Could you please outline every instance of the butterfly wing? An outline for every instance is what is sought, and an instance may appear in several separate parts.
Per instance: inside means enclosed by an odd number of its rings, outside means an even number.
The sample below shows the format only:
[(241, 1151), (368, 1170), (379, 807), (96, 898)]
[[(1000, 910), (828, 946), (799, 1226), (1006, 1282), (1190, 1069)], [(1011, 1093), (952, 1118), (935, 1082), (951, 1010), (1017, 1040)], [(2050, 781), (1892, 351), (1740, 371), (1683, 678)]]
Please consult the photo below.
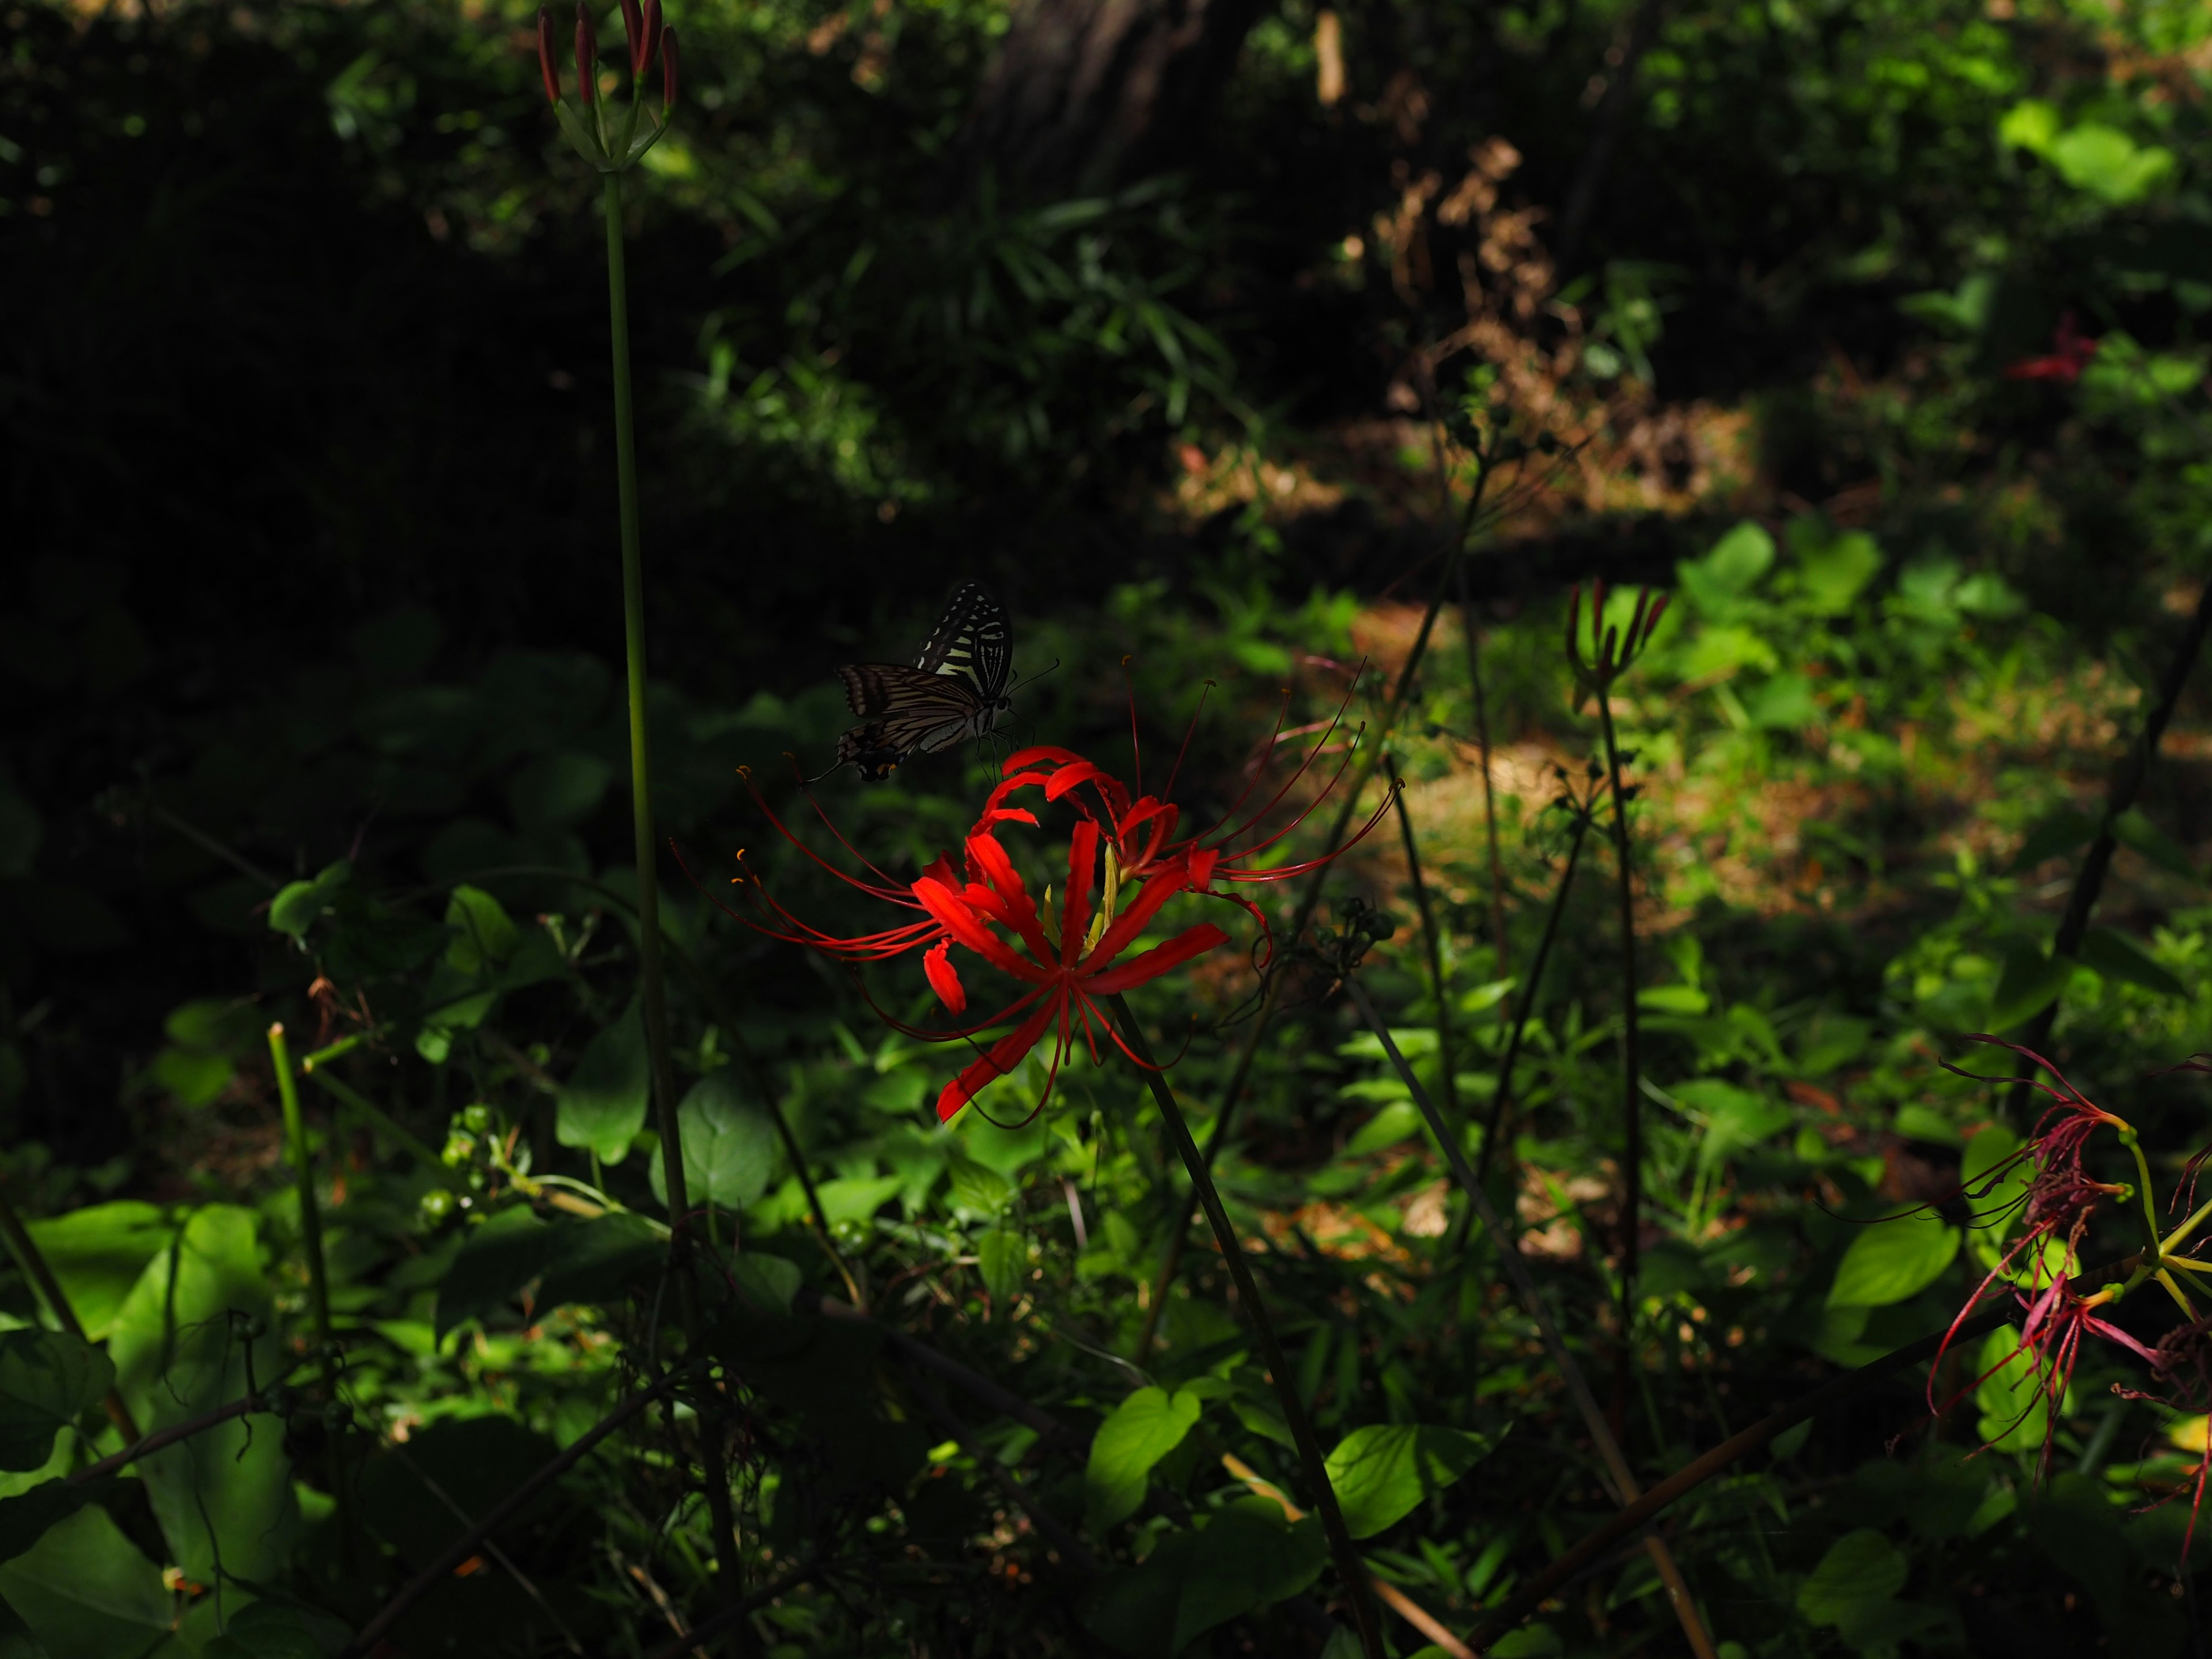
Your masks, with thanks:
[(964, 679), (988, 706), (1003, 698), (1011, 672), (1011, 631), (1004, 609), (987, 588), (971, 580), (957, 590), (918, 656), (915, 667), (927, 674)]
[(864, 721), (839, 738), (838, 763), (853, 763), (870, 780), (880, 780), (915, 752), (933, 752), (982, 732), (994, 712), (962, 675), (928, 672), (899, 665), (855, 664), (839, 666), (850, 708)]

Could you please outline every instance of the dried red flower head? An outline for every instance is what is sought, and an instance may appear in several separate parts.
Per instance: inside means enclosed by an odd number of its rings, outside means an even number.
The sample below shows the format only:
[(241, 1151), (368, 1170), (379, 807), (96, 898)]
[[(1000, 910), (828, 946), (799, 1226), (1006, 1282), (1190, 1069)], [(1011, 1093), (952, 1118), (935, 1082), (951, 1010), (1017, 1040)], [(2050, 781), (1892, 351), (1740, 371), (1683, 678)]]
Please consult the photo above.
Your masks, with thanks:
[(2069, 310), (2063, 314), (2054, 331), (2052, 352), (2045, 356), (2020, 361), (2006, 367), (2006, 377), (2015, 380), (2051, 379), (2069, 383), (2075, 382), (2097, 353), (2100, 342), (2078, 333), (2075, 312)]
[(1587, 653), (1580, 619), (1582, 592), (1579, 584), (1572, 590), (1565, 627), (1565, 655), (1581, 695), (1602, 696), (1618, 677), (1638, 658), (1648, 647), (1669, 604), (1670, 596), (1648, 588), (1638, 589), (1635, 607), (1626, 629), (1605, 624), (1607, 585), (1601, 580), (1593, 583), (1591, 618)]

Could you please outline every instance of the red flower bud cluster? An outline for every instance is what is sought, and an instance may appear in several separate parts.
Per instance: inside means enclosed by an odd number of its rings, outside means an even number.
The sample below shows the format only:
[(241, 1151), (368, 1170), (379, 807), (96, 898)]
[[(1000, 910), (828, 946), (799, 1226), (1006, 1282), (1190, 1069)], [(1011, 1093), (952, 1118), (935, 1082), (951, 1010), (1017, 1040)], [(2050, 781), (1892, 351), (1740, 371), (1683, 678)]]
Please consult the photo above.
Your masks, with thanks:
[[(598, 83), (599, 44), (584, 0), (578, 0), (572, 51), (583, 116), (564, 104), (550, 11), (541, 6), (538, 17), (537, 46), (544, 91), (570, 139), (581, 154), (606, 171), (620, 171), (633, 164), (661, 137), (678, 94), (677, 32), (665, 24), (660, 0), (621, 0), (631, 80), (631, 105), (627, 124), (611, 126), (599, 106)], [(637, 132), (643, 83), (657, 61), (662, 70), (661, 104), (658, 116), (647, 116), (644, 133)]]

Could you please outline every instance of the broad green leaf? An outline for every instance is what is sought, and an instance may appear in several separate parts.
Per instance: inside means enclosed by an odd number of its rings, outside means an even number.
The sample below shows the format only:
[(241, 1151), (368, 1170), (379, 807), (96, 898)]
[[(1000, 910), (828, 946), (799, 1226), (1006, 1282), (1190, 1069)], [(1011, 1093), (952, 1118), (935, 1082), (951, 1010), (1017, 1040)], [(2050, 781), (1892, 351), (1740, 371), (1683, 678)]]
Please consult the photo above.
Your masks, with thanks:
[(995, 1229), (983, 1232), (976, 1240), (979, 1271), (995, 1306), (1004, 1309), (1017, 1297), (1028, 1276), (1030, 1267), (1028, 1243), (1020, 1233), (1009, 1230)]
[(2071, 854), (2087, 845), (2097, 833), (2097, 821), (2076, 807), (2065, 806), (2044, 818), (2029, 830), (2008, 868), (2014, 872), (2025, 872), (2053, 858)]
[(998, 1171), (969, 1158), (956, 1158), (948, 1166), (950, 1185), (956, 1208), (981, 1218), (995, 1217), (1009, 1204), (1018, 1190), (1013, 1182)]
[(1893, 1121), (1893, 1131), (1899, 1139), (1958, 1147), (1962, 1142), (1960, 1129), (1952, 1121), (1923, 1103), (1911, 1101), (1899, 1108)]
[(2056, 957), (2032, 947), (2013, 946), (2005, 951), (2002, 972), (1990, 1005), (1987, 1020), (1991, 1031), (2002, 1032), (2019, 1025), (2046, 1008), (2063, 990), (2076, 965), (2071, 959)]
[(2077, 959), (2106, 978), (2130, 983), (2164, 995), (2185, 999), (2189, 994), (2187, 985), (2169, 969), (2159, 962), (2134, 940), (2113, 930), (2093, 927), (2085, 933), (2077, 949)]
[(1177, 1602), (1170, 1650), (1178, 1652), (1204, 1632), (1241, 1614), (1301, 1593), (1318, 1577), (1328, 1560), (1328, 1545), (1318, 1519), (1310, 1516), (1293, 1524), (1273, 1502), (1256, 1497), (1235, 1501), (1218, 1512), (1199, 1534)]
[(88, 1505), (53, 1527), (28, 1551), (0, 1566), (0, 1597), (3, 1597), (53, 1659), (139, 1659), (167, 1633), (173, 1613), (173, 1599), (163, 1584), (160, 1569), (134, 1546), (104, 1510)]
[(1133, 1513), (1141, 1505), (1151, 1468), (1180, 1443), (1200, 1415), (1201, 1401), (1194, 1394), (1147, 1387), (1133, 1393), (1103, 1422), (1093, 1440), (1085, 1475), (1087, 1525), (1095, 1536)]
[(1419, 1135), (1423, 1123), (1418, 1109), (1407, 1099), (1396, 1099), (1387, 1103), (1352, 1135), (1344, 1148), (1346, 1156), (1358, 1157), (1389, 1150)]
[(2114, 819), (2111, 827), (2116, 840), (2168, 872), (2190, 880), (2200, 879), (2199, 872), (2186, 849), (2152, 823), (2139, 809), (2131, 809)]
[(478, 888), (462, 884), (453, 889), (443, 921), (455, 935), (446, 953), (446, 962), (460, 973), (473, 976), (490, 972), (511, 955), (520, 940), (521, 933), (496, 898)]
[(593, 1037), (557, 1097), (556, 1133), (560, 1145), (592, 1151), (605, 1164), (620, 1163), (645, 1121), (649, 1085), (649, 1065), (641, 1015), (636, 1005)]
[(1797, 1598), (1798, 1610), (1815, 1626), (1838, 1626), (1865, 1605), (1891, 1600), (1905, 1584), (1910, 1570), (1905, 1558), (1879, 1531), (1862, 1528), (1844, 1536), (1832, 1544), (1800, 1588)]
[(1639, 1007), (1663, 1014), (1692, 1017), (1705, 1014), (1711, 1006), (1709, 995), (1698, 988), (1686, 984), (1647, 987), (1638, 992), (1638, 1001)]
[(2012, 1452), (2041, 1452), (2050, 1427), (2049, 1402), (2033, 1354), (2023, 1346), (2020, 1333), (2008, 1324), (1989, 1333), (1978, 1351), (1973, 1375), (1981, 1378), (1975, 1389), (1975, 1401), (1981, 1413), (1977, 1431), (1984, 1443)]
[(1747, 667), (1769, 672), (1779, 665), (1779, 658), (1771, 644), (1746, 627), (1729, 624), (1705, 626), (1682, 650), (1675, 662), (1675, 669), (1685, 682), (1702, 683), (1725, 678)]
[(0, 1659), (52, 1659), (51, 1652), (34, 1635), (28, 1626), (3, 1599), (0, 1599)]
[(535, 1312), (568, 1302), (602, 1302), (617, 1298), (631, 1279), (653, 1270), (665, 1249), (644, 1218), (623, 1212), (584, 1220), (542, 1221), (526, 1207), (515, 1206), (497, 1212), (470, 1231), (439, 1286), (434, 1332), (438, 1340), (463, 1322), (505, 1312), (533, 1285)]
[(117, 1481), (112, 1475), (76, 1483), (58, 1478), (42, 1482), (17, 1495), (0, 1499), (0, 1563), (13, 1559), (33, 1548), (49, 1530), (88, 1504), (101, 1500), (113, 1490)]
[[(733, 1070), (726, 1066), (706, 1074), (690, 1089), (678, 1108), (678, 1120), (687, 1195), (693, 1204), (711, 1203), (725, 1210), (741, 1210), (757, 1201), (767, 1190), (778, 1154), (778, 1137), (767, 1113), (741, 1099)], [(663, 1158), (657, 1155), (649, 1162), (649, 1185), (665, 1208), (668, 1200)]]
[(1354, 1430), (1329, 1455), (1325, 1467), (1352, 1536), (1364, 1539), (1382, 1531), (1417, 1507), (1426, 1497), (1457, 1481), (1491, 1449), (1486, 1438), (1443, 1426), (1379, 1424)]
[(1998, 136), (2003, 144), (2039, 155), (2045, 153), (2060, 131), (2062, 118), (2056, 106), (2043, 100), (2029, 99), (2014, 105), (1999, 121)]
[(2048, 143), (2042, 152), (2069, 184), (2120, 206), (2142, 199), (2172, 174), (2176, 162), (2172, 152), (2160, 146), (2139, 147), (2128, 134), (2108, 125), (2094, 122), (2077, 125)]
[(178, 1228), (158, 1206), (134, 1200), (116, 1200), (27, 1223), (27, 1229), (70, 1303), (88, 1338), (97, 1342), (107, 1337), (118, 1311), (149, 1261), (170, 1243)]
[(268, 915), (270, 928), (300, 939), (331, 906), (339, 890), (351, 883), (352, 867), (349, 861), (340, 860), (327, 866), (312, 879), (294, 882), (283, 887), (271, 902)]
[(1806, 549), (1800, 556), (1797, 567), (1800, 586), (1811, 610), (1822, 616), (1838, 616), (1846, 612), (1880, 570), (1883, 562), (1881, 552), (1873, 538), (1863, 532), (1847, 532), (1832, 537), (1817, 547)]
[(1826, 1299), (1828, 1308), (1881, 1307), (1905, 1300), (1933, 1283), (1956, 1257), (1962, 1239), (1960, 1231), (1930, 1212), (1916, 1212), (1907, 1215), (1861, 1224), (1842, 1260)]
[(114, 1382), (114, 1369), (107, 1356), (76, 1335), (57, 1332), (20, 1330), (0, 1334), (0, 1470), (17, 1472), (38, 1468), (51, 1457), (57, 1434), (104, 1397)]
[[(252, 1377), (264, 1383), (283, 1371), (275, 1331), (249, 1343), (242, 1329), (246, 1320), (270, 1321), (274, 1310), (252, 1212), (212, 1204), (192, 1212), (178, 1243), (153, 1258), (117, 1316), (109, 1343), (119, 1391), (141, 1425), (150, 1432), (232, 1402), (246, 1392), (250, 1345)], [(234, 1419), (142, 1461), (138, 1466), (174, 1563), (195, 1583), (214, 1583), (219, 1552), (222, 1571), (240, 1579), (268, 1581), (283, 1575), (296, 1522), (289, 1455), (270, 1424)]]
[(759, 1312), (787, 1314), (803, 1279), (799, 1266), (783, 1257), (748, 1250), (733, 1256), (728, 1264), (731, 1276), (739, 1291)]
[(1713, 597), (1735, 598), (1747, 592), (1762, 580), (1775, 562), (1776, 548), (1771, 534), (1754, 520), (1746, 520), (1728, 532), (1702, 558), (1677, 567), (1683, 587), (1702, 608)]

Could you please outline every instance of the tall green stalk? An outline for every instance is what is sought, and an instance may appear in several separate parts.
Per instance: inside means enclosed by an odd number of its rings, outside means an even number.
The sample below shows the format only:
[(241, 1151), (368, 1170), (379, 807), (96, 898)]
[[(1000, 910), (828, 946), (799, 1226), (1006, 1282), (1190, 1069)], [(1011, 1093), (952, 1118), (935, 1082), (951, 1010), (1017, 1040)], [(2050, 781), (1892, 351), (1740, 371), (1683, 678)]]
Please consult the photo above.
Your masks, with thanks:
[(268, 1028), (267, 1041), (278, 1090), (289, 1158), (295, 1173), (303, 1246), (309, 1277), (311, 1305), (325, 1401), (330, 1479), (338, 1523), (342, 1554), (349, 1560), (353, 1552), (354, 1529), (343, 1460), (339, 1355), (331, 1321), (329, 1291), (314, 1170), (294, 1072), (283, 1024), (276, 1022)]
[[(696, 1357), (705, 1352), (703, 1320), (692, 1267), (692, 1243), (680, 1126), (670, 1054), (658, 904), (657, 848), (652, 801), (641, 541), (620, 173), (607, 172), (604, 182), (621, 541), (625, 656), (630, 743), (641, 996), (672, 1233), (671, 1268), (690, 1352)], [(733, 1595), (741, 1585), (733, 1512), (718, 1425), (702, 1413), (698, 1438), (702, 1478), (714, 1535), (714, 1554), (726, 1591)]]
[(1366, 1570), (1356, 1549), (1327, 1472), (1326, 1462), (1237, 1237), (1216, 1189), (1203, 1157), (1136, 1020), (1120, 994), (1105, 999), (1159, 1109), (1170, 1138), (1187, 1169), (1235, 1285), (1239, 1307), (1251, 1329), (1265, 1369), (1279, 1401), (1357, 1624), (1366, 1659), (1384, 1659), (1380, 1629)]
[(1624, 1355), (1632, 1339), (1635, 1286), (1639, 1264), (1642, 1172), (1642, 1141), (1638, 967), (1632, 890), (1632, 847), (1620, 762), (1607, 690), (1600, 690), (1597, 698), (1613, 803), (1612, 826), (1615, 848), (1624, 1002), (1623, 1072), (1624, 1158), (1620, 1260), (1620, 1318)]

